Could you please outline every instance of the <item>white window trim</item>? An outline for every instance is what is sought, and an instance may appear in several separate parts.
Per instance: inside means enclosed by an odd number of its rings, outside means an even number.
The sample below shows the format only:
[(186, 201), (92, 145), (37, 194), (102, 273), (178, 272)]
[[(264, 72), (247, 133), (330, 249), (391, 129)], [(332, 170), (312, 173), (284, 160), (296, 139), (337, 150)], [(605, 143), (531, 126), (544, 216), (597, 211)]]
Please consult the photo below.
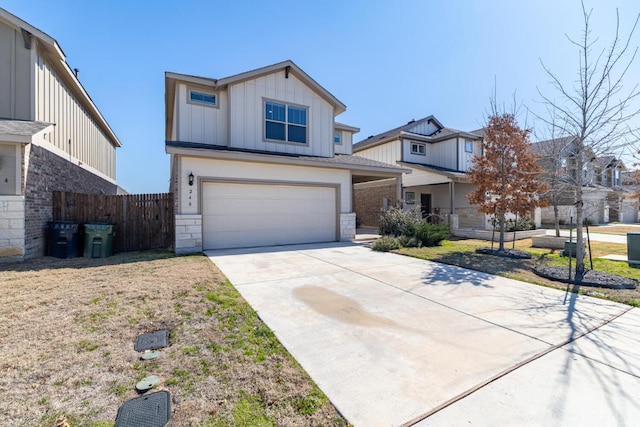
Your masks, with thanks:
[[(334, 135), (333, 139), (334, 141), (334, 145), (342, 145), (342, 140), (343, 140), (342, 136), (342, 132), (338, 130), (334, 130)], [(335, 142), (335, 139), (337, 133), (339, 136), (339, 142)]]
[(405, 192), (405, 202), (408, 204), (415, 204), (415, 192), (411, 191), (412, 192)]
[[(418, 143), (414, 142), (410, 142), (410, 153), (414, 155), (417, 155), (426, 156), (426, 144)], [(419, 148), (418, 151), (414, 151), (414, 146), (418, 147), (422, 147), (423, 151), (422, 153), (419, 152)]]
[[(187, 103), (189, 104), (207, 107), (212, 108), (219, 108), (219, 96), (217, 92), (208, 91), (195, 88), (188, 88), (187, 95)], [(213, 104), (196, 100), (192, 100), (191, 97), (192, 92), (200, 93), (213, 96), (215, 97), (215, 103)]]
[[(309, 129), (310, 123), (309, 106), (268, 98), (262, 98), (262, 121), (263, 141), (272, 143), (285, 144), (300, 147), (309, 147)], [(267, 121), (265, 111), (266, 111), (266, 102), (270, 102), (285, 105), (285, 112), (286, 117), (285, 122), (285, 140), (270, 139), (266, 137), (266, 125)], [(306, 143), (292, 142), (288, 141), (288, 108), (289, 106), (306, 109), (306, 113), (305, 138)], [(292, 124), (296, 126), (301, 126), (296, 124)]]
[[(473, 141), (467, 140), (465, 140), (465, 152), (468, 153), (473, 153)], [(468, 148), (469, 145), (471, 148), (470, 150), (466, 149)]]

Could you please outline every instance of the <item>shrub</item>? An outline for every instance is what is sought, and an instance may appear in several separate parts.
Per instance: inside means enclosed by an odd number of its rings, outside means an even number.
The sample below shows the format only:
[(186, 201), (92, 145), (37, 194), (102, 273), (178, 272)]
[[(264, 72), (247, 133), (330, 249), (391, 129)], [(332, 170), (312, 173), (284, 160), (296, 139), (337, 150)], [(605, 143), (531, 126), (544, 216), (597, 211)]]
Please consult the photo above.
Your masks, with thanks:
[(517, 218), (517, 222), (512, 219), (506, 221), (505, 228), (507, 232), (519, 231), (536, 230), (535, 222), (528, 216), (525, 216)]
[(425, 222), (418, 224), (409, 223), (405, 226), (402, 231), (403, 236), (419, 241), (421, 246), (436, 246), (449, 237), (449, 227), (446, 225), (438, 225)]
[(391, 236), (383, 236), (377, 240), (373, 243), (371, 248), (376, 251), (386, 252), (392, 250), (400, 249), (400, 245), (397, 239)]
[(412, 236), (402, 235), (398, 237), (398, 241), (401, 246), (409, 248), (414, 247), (422, 247), (422, 243), (419, 239), (414, 236)]
[(403, 228), (409, 224), (419, 224), (423, 222), (421, 211), (419, 205), (418, 207), (408, 210), (404, 210), (399, 207), (390, 207), (384, 210), (380, 219), (379, 232), (382, 236), (388, 235), (396, 237), (402, 234)]

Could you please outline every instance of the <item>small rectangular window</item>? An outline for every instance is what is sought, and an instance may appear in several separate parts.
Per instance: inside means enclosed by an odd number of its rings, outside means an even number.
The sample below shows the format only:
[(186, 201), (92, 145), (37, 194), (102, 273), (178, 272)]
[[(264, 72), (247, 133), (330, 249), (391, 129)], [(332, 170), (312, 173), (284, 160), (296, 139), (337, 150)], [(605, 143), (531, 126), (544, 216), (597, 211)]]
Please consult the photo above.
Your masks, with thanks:
[(335, 131), (334, 134), (334, 144), (341, 144), (341, 132), (337, 131)]
[(425, 155), (426, 149), (426, 148), (425, 144), (411, 143), (411, 152), (412, 154)]
[(469, 153), (473, 153), (473, 143), (474, 142), (466, 140), (468, 141), (465, 141), (465, 152)]
[(189, 98), (191, 102), (196, 103), (212, 106), (216, 106), (216, 95), (208, 93), (195, 91), (190, 89), (190, 98)]
[(306, 144), (307, 140), (307, 108), (289, 105), (271, 101), (265, 101), (265, 139)]

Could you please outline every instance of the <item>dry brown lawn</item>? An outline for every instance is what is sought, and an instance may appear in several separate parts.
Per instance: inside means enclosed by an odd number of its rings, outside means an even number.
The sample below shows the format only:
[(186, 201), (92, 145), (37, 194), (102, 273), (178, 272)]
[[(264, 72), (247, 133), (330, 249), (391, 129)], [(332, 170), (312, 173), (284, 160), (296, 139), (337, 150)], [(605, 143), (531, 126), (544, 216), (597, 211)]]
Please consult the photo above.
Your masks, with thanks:
[[(157, 390), (168, 390), (172, 396), (172, 426), (304, 426), (347, 425), (332, 405), (212, 263), (203, 256), (175, 257), (167, 253), (120, 253), (107, 259), (68, 259), (44, 258), (0, 267), (0, 426), (52, 426), (64, 418), (70, 425), (101, 427), (113, 425), (119, 405), (136, 396), (135, 383), (147, 375), (159, 375)], [(170, 344), (156, 361), (142, 361), (133, 348), (136, 335), (166, 328), (170, 330)]]
[(589, 227), (589, 231), (593, 233), (607, 234), (624, 235), (628, 233), (640, 233), (640, 225), (636, 225), (614, 224), (616, 225), (598, 226), (593, 226)]

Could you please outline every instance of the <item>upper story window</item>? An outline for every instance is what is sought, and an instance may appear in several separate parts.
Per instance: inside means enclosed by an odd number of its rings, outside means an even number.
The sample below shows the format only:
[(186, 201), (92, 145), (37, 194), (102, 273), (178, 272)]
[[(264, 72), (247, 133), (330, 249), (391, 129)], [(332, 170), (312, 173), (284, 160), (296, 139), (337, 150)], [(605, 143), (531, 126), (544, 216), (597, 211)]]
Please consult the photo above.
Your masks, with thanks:
[(425, 144), (413, 143), (411, 143), (411, 154), (424, 155), (425, 155), (426, 151), (426, 147)]
[(279, 141), (304, 144), (307, 144), (307, 108), (299, 106), (270, 101), (265, 101), (265, 139)]
[(335, 131), (334, 134), (334, 144), (340, 144), (342, 143), (341, 132), (339, 131)]
[(193, 90), (189, 90), (189, 100), (191, 103), (195, 103), (210, 106), (217, 106), (217, 98), (215, 94), (211, 93), (202, 92)]
[(465, 152), (469, 153), (473, 153), (473, 142), (468, 140), (466, 140), (465, 143)]

